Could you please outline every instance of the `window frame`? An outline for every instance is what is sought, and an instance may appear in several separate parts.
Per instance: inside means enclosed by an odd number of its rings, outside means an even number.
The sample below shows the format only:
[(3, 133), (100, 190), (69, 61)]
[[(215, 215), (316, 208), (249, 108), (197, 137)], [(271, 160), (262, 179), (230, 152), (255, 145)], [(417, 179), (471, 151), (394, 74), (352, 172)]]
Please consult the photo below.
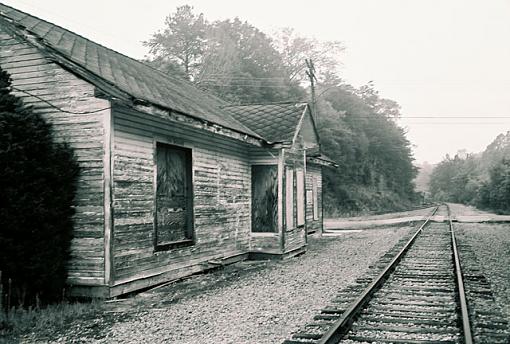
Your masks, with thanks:
[[(279, 202), (278, 185), (279, 181), (278, 174), (278, 164), (251, 164), (250, 170), (251, 188), (250, 210), (251, 214), (250, 215), (251, 219), (250, 226), (250, 234), (256, 236), (272, 236), (277, 235), (279, 230), (278, 217), (278, 206)], [(263, 228), (256, 228), (254, 225), (255, 217), (254, 219), (256, 205), (254, 203), (254, 197), (255, 193), (254, 189), (256, 186), (254, 182), (254, 171), (261, 168), (267, 168), (271, 169), (274, 174), (275, 172), (275, 184), (272, 186), (277, 188), (276, 189), (274, 194), (275, 198), (275, 204), (276, 216), (275, 220), (272, 224), (273, 227), (271, 231), (261, 230)]]
[(294, 208), (295, 204), (295, 199), (294, 194), (295, 190), (294, 173), (295, 172), (293, 168), (287, 166), (285, 170), (285, 226), (286, 230), (293, 230), (296, 226), (296, 220)]
[(304, 169), (298, 168), (295, 171), (295, 190), (296, 194), (295, 198), (296, 206), (296, 227), (303, 227), (306, 223), (306, 205), (305, 188), (306, 190), (305, 183), (305, 173)]
[(318, 177), (313, 175), (312, 180), (312, 192), (313, 212), (313, 220), (315, 221), (319, 220), (319, 213), (318, 194)]

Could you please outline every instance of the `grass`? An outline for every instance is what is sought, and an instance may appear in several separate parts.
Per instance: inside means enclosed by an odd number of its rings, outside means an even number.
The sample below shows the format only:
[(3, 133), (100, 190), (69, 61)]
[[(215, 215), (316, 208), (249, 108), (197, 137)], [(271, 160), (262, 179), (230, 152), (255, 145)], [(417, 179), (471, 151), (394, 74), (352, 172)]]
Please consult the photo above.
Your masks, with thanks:
[(100, 301), (95, 300), (87, 303), (69, 302), (64, 302), (42, 308), (35, 308), (31, 307), (27, 309), (17, 308), (12, 308), (8, 315), (0, 311), (0, 343), (2, 343), (2, 338), (7, 339), (12, 339), (35, 332), (43, 336), (50, 336), (64, 327), (73, 320), (85, 318), (93, 316), (102, 310), (104, 304)]

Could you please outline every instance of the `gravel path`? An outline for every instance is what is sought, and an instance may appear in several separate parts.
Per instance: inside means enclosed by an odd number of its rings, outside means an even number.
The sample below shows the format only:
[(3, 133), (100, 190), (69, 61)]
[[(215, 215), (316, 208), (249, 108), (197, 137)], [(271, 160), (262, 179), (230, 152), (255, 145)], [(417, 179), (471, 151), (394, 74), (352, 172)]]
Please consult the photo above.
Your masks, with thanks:
[(70, 329), (55, 342), (120, 343), (202, 343), (280, 343), (296, 331), (333, 298), (339, 289), (351, 283), (403, 236), (409, 232), (409, 227), (365, 231), (332, 238), (311, 238), (308, 252), (301, 256), (281, 262), (251, 263), (237, 264), (214, 273), (198, 276), (183, 283), (178, 283), (132, 299), (124, 312), (130, 312), (130, 317), (101, 330), (103, 339), (84, 338), (84, 334)]
[(489, 281), (498, 303), (502, 309), (510, 323), (510, 224), (456, 224), (455, 227), (463, 232), (462, 240), (467, 240), (467, 242), (473, 249), (481, 266), (483, 267), (485, 274)]

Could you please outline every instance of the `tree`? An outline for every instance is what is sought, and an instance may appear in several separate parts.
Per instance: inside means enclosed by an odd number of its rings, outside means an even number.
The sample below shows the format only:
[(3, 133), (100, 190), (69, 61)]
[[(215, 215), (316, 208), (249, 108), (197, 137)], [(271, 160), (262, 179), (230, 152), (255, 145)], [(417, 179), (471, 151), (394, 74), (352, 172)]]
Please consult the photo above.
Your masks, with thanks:
[(236, 18), (208, 23), (201, 14), (194, 14), (192, 6), (182, 6), (166, 18), (164, 30), (154, 34), (150, 40), (144, 43), (149, 49), (149, 57), (146, 62), (165, 73), (185, 77), (202, 88), (232, 103), (251, 103), (272, 102), (303, 98), (304, 92), (297, 82), (292, 83), (288, 76), (280, 55), (273, 45), (272, 39), (253, 26)]
[(453, 159), (447, 155), (444, 160), (439, 163), (434, 169), (431, 174), (429, 185), (432, 197), (438, 200), (469, 204), (475, 204), (478, 198), (479, 190), (482, 184), (479, 173), (478, 166), (479, 160), (475, 155), (467, 154), (463, 149), (455, 155)]
[(381, 98), (378, 91), (375, 88), (374, 81), (370, 81), (365, 85), (361, 86), (356, 92), (361, 98), (373, 111), (386, 117), (395, 119), (401, 116), (400, 112), (401, 108), (399, 104), (395, 101), (390, 99)]
[(11, 81), (8, 74), (0, 68), (0, 191), (0, 268), (4, 285), (9, 277), (13, 281), (13, 294), (21, 305), (34, 304), (37, 295), (44, 302), (51, 302), (61, 297), (67, 276), (66, 264), (68, 259), (72, 232), (73, 199), (76, 191), (75, 183), (79, 170), (72, 151), (65, 143), (57, 143), (53, 141), (52, 128), (40, 115), (23, 106), (20, 99), (11, 94)]
[(386, 210), (402, 208), (414, 201), (417, 197), (414, 191), (413, 180), (418, 172), (414, 166), (410, 143), (405, 136), (404, 130), (396, 125), (392, 118), (384, 111), (379, 111), (375, 104), (382, 103), (376, 91), (371, 92), (371, 98), (362, 97), (363, 89), (356, 89), (349, 85), (342, 84), (338, 86), (327, 86), (319, 99), (318, 106), (320, 113), (319, 132), (323, 149), (334, 160), (339, 164), (339, 169), (324, 171), (326, 208), (329, 213), (355, 212), (369, 210)]
[(483, 207), (487, 207), (496, 211), (506, 213), (510, 212), (510, 160), (505, 158), (492, 167), (489, 172), (490, 174), (490, 179), (482, 187), (480, 192), (482, 196), (479, 203)]
[(510, 190), (510, 132), (498, 135), (495, 139), (481, 154), (470, 154), (461, 149), (453, 158), (447, 155), (444, 160), (435, 167), (431, 175), (430, 190), (433, 197), (440, 200), (470, 204), (501, 212), (509, 212)]
[(332, 76), (337, 74), (338, 68), (341, 64), (340, 59), (340, 55), (345, 49), (342, 43), (338, 41), (329, 41), (321, 42), (317, 40), (300, 36), (291, 28), (283, 28), (274, 35), (275, 46), (282, 57), (283, 63), (287, 71), (288, 76), (291, 81), (303, 82), (307, 81), (307, 77), (304, 72), (306, 68), (305, 59), (312, 59), (317, 69), (316, 74), (319, 79), (323, 82)]
[[(343, 46), (339, 41), (325, 42), (299, 36), (291, 29), (284, 29), (273, 38), (248, 23), (236, 18), (206, 23), (207, 32), (192, 81), (202, 88), (232, 103), (266, 103), (284, 101), (304, 101), (307, 91), (302, 85), (307, 81), (305, 71), (305, 59), (313, 59), (316, 69), (318, 102), (317, 107), (320, 113), (319, 128), (323, 150), (341, 166), (337, 170), (325, 172), (326, 207), (328, 211), (348, 211), (393, 209), (410, 204), (415, 195), (412, 181), (416, 175), (409, 141), (405, 137), (405, 132), (395, 124), (394, 119), (400, 116), (400, 106), (395, 101), (381, 98), (372, 83), (358, 89), (343, 83), (338, 73)], [(186, 18), (198, 18), (189, 14)], [(174, 67), (162, 66), (168, 70)], [(181, 49), (178, 45), (171, 49)]]
[(148, 47), (150, 56), (149, 61), (153, 61), (153, 65), (166, 71), (175, 69), (175, 65), (181, 67), (184, 74), (188, 79), (193, 80), (201, 69), (201, 65), (206, 47), (206, 38), (207, 22), (204, 20), (202, 12), (198, 15), (193, 13), (193, 6), (185, 5), (177, 8), (176, 12), (168, 16), (165, 21), (166, 26), (164, 30), (153, 34), (152, 38), (143, 43)]
[(287, 74), (278, 51), (274, 49), (272, 40), (264, 33), (248, 23), (236, 18), (232, 20), (217, 21), (212, 23), (208, 36), (207, 50), (202, 70), (197, 81), (200, 86), (233, 103), (263, 103), (283, 101), (302, 97), (304, 93), (297, 83), (292, 84)]

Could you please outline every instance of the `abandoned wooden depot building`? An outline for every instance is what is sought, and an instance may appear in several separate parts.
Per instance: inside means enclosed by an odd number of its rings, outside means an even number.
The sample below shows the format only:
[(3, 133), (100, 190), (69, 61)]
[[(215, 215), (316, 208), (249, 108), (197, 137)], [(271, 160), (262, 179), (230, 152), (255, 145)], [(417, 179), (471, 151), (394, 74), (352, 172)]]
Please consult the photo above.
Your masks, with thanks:
[(306, 251), (307, 232), (322, 230), (322, 189), (321, 168), (333, 163), (319, 154), (319, 140), (309, 106), (305, 103), (292, 103), (233, 106), (201, 91), (186, 81), (163, 74), (143, 64), (53, 24), (7, 6), (0, 4), (0, 66), (11, 74), (14, 92), (52, 123), (57, 138), (68, 142), (74, 149), (81, 168), (75, 205), (74, 230), (68, 280), (73, 294), (78, 296), (111, 297), (195, 273), (217, 265), (250, 258), (291, 256)]

